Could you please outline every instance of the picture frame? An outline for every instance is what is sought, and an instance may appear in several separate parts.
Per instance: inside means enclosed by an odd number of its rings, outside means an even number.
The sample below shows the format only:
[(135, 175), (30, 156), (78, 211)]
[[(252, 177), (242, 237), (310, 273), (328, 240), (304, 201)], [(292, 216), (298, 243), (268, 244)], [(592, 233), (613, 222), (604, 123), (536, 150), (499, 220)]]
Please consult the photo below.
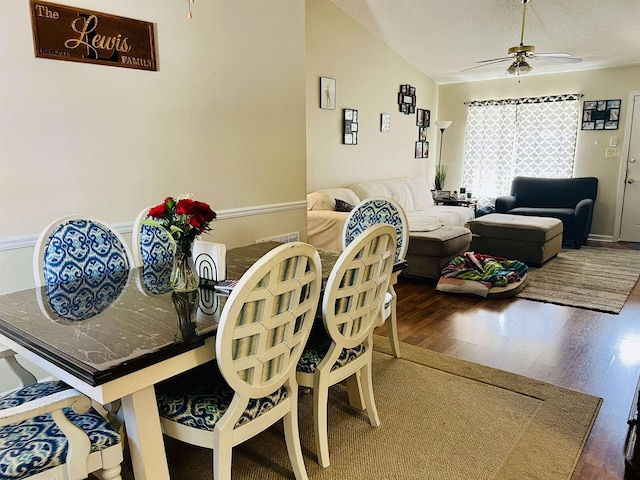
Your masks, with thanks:
[(359, 132), (358, 123), (358, 110), (345, 108), (343, 111), (343, 144), (348, 145), (357, 145), (358, 141)]
[(407, 115), (415, 113), (416, 109), (416, 88), (408, 84), (402, 84), (399, 89), (397, 101), (399, 106), (399, 111), (404, 114)]
[(619, 126), (620, 109), (621, 105), (621, 99), (610, 99), (608, 100), (592, 100), (583, 102), (582, 122), (581, 127), (582, 130), (617, 130)]
[(423, 147), (422, 142), (418, 141), (416, 141), (415, 144), (414, 156), (416, 159), (420, 159), (424, 157), (422, 157)]
[(320, 109), (326, 109), (335, 110), (336, 106), (336, 80), (332, 78), (326, 77), (320, 77)]
[(386, 113), (382, 113), (381, 115), (380, 122), (380, 131), (383, 133), (388, 133), (390, 130), (390, 114)]
[(418, 138), (419, 141), (423, 142), (427, 141), (427, 127), (419, 127), (418, 129), (419, 133)]
[(429, 158), (429, 142), (427, 141), (423, 142), (422, 143), (422, 158)]
[(436, 201), (441, 200), (439, 201), (446, 200), (450, 200), (451, 195), (451, 191), (449, 191), (441, 190), (436, 197)]

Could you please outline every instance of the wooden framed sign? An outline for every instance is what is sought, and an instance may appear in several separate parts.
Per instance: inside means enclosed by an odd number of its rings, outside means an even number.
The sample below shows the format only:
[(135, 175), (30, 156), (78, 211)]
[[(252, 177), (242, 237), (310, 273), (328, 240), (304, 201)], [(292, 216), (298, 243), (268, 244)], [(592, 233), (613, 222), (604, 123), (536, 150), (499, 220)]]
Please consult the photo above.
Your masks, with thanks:
[(157, 69), (155, 52), (154, 31), (152, 23), (56, 4), (31, 0), (32, 25), (35, 55), (37, 57), (156, 71)]

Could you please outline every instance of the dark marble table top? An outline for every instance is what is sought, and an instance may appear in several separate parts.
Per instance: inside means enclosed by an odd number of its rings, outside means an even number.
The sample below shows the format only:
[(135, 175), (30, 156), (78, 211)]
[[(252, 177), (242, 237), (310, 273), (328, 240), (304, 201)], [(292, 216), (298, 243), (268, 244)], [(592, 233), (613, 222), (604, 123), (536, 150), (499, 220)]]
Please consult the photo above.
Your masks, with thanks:
[[(220, 315), (227, 297), (209, 288), (200, 287), (194, 322), (179, 316), (176, 300), (168, 285), (170, 265), (142, 267), (106, 275), (16, 292), (0, 296), (0, 338), (6, 337), (92, 386), (100, 385), (200, 346), (204, 344), (206, 338), (215, 335)], [(226, 255), (227, 277), (239, 279), (256, 260), (280, 243), (264, 242), (228, 250)], [(320, 251), (324, 282), (341, 252)], [(402, 268), (407, 262), (397, 264), (395, 268)]]

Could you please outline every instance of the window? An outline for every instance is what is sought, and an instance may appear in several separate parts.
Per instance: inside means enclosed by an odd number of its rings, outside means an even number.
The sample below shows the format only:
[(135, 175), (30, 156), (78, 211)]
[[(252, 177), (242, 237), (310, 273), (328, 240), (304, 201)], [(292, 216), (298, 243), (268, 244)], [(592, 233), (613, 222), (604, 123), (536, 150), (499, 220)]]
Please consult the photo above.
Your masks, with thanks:
[(579, 100), (580, 94), (469, 102), (465, 144), (462, 185), (476, 197), (480, 207), (493, 204), (497, 196), (509, 194), (511, 182), (515, 176), (567, 178), (573, 175), (576, 140), (579, 122)]

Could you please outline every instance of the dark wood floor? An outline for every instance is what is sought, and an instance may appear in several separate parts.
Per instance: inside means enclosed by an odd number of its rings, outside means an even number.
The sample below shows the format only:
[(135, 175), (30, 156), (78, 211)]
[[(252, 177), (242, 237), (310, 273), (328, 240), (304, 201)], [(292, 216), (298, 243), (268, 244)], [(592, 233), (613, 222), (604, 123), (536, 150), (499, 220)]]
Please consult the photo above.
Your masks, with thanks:
[[(534, 378), (601, 397), (605, 400), (573, 476), (573, 480), (597, 480), (620, 479), (624, 477), (624, 444), (628, 428), (627, 421), (640, 371), (640, 281), (635, 287), (621, 313), (617, 315), (520, 299), (486, 299), (453, 295), (435, 291), (435, 283), (401, 278), (397, 286), (399, 335), (401, 341), (452, 356)], [(387, 335), (383, 325), (375, 333)], [(627, 248), (622, 244), (615, 244), (616, 248)]]

